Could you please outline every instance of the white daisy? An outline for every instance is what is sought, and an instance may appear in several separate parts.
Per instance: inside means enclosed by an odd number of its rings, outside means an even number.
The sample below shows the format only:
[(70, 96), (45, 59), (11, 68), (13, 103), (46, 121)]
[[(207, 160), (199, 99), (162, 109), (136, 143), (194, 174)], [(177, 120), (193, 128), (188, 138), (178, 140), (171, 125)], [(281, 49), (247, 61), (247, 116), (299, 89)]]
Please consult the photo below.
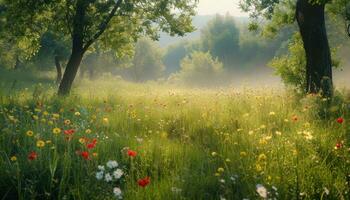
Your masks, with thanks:
[(112, 181), (112, 176), (108, 173), (106, 174), (105, 175), (105, 181), (108, 182)]
[(108, 168), (112, 169), (118, 167), (118, 165), (117, 161), (108, 161), (106, 165), (107, 165)]
[(118, 179), (121, 178), (122, 174), (123, 176), (123, 171), (120, 169), (116, 169), (113, 173), (114, 178)]
[(103, 179), (104, 172), (102, 171), (98, 172), (96, 174), (96, 179), (100, 180)]

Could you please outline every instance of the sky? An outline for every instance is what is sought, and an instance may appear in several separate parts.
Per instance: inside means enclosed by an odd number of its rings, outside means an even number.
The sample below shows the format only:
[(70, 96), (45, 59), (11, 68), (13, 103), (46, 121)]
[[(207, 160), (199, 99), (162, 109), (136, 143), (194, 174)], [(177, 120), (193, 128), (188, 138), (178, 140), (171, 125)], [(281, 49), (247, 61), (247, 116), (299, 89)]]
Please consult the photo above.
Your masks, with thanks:
[(198, 15), (212, 15), (218, 13), (223, 15), (227, 13), (227, 12), (234, 16), (249, 16), (245, 13), (241, 12), (239, 8), (238, 7), (239, 0), (199, 0), (198, 8), (197, 9)]

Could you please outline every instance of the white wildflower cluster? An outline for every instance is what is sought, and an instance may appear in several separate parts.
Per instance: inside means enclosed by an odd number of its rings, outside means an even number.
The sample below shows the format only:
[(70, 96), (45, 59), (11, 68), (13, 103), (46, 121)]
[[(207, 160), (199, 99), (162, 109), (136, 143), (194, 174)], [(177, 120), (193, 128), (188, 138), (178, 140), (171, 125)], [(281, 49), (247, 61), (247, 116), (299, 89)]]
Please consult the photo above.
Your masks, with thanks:
[[(117, 161), (113, 160), (111, 160), (107, 162), (105, 166), (103, 165), (99, 165), (98, 168), (97, 166), (98, 170), (96, 173), (96, 179), (99, 180), (103, 180), (107, 183), (114, 183), (121, 179), (124, 174), (123, 170), (117, 167), (119, 166)], [(118, 199), (122, 199), (122, 192), (120, 188), (118, 187), (114, 187), (113, 189), (113, 193), (116, 198)]]

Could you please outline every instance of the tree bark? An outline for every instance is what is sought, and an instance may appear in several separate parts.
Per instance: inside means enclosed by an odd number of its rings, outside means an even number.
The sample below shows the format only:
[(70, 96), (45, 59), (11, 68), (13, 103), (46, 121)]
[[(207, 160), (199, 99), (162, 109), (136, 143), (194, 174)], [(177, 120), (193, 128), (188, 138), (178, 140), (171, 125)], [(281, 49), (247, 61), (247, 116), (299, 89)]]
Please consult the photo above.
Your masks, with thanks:
[(83, 36), (85, 26), (84, 23), (86, 12), (88, 6), (88, 2), (84, 0), (78, 0), (76, 4), (76, 10), (73, 21), (72, 45), (72, 51), (64, 73), (63, 78), (59, 86), (58, 95), (62, 96), (69, 95), (73, 82), (75, 78), (83, 57), (84, 53), (84, 34)]
[(303, 42), (306, 55), (307, 64), (306, 65), (306, 93), (317, 93), (321, 92), (324, 97), (331, 97), (333, 93), (332, 68), (331, 55), (328, 40), (325, 23), (325, 13), (324, 15), (325, 4), (311, 4), (309, 0), (298, 0), (296, 8), (296, 17)]
[(55, 58), (55, 64), (57, 73), (56, 84), (60, 84), (60, 83), (62, 79), (62, 70), (60, 62), (60, 60), (59, 56), (56, 55)]

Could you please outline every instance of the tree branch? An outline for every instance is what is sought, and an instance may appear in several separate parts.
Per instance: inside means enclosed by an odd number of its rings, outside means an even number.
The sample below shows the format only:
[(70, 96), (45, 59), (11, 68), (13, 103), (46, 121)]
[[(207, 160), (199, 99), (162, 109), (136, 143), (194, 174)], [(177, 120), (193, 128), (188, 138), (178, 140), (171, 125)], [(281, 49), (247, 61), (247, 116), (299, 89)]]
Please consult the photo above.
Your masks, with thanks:
[(113, 8), (109, 14), (105, 19), (99, 26), (99, 28), (96, 34), (89, 40), (88, 40), (83, 48), (84, 53), (98, 38), (99, 38), (106, 29), (109, 23), (114, 16), (117, 10), (120, 6), (123, 0), (117, 0), (117, 1)]

